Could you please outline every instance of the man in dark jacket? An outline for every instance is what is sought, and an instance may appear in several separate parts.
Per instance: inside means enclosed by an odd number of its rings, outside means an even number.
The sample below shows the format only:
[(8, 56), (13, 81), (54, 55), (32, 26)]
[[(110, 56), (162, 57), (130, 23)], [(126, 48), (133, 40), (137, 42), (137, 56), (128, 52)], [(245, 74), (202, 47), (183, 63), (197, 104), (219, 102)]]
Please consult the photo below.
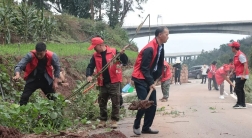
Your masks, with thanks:
[(15, 67), (15, 75), (12, 79), (17, 80), (21, 78), (20, 74), (24, 69), (24, 78), (26, 82), (20, 101), (20, 105), (26, 105), (29, 99), (33, 92), (40, 88), (44, 93), (47, 97), (48, 99), (53, 100), (54, 100), (54, 98), (51, 94), (55, 93), (55, 90), (58, 86), (58, 81), (60, 74), (60, 67), (59, 60), (56, 54), (48, 50), (46, 50), (46, 44), (45, 44), (41, 42), (36, 44), (35, 50), (33, 50), (26, 55)]
[(140, 128), (140, 124), (142, 116), (145, 114), (143, 127), (142, 128), (142, 133), (151, 134), (156, 134), (160, 131), (155, 131), (150, 128), (153, 122), (155, 115), (157, 103), (156, 100), (156, 93), (154, 81), (158, 79), (161, 76), (163, 68), (164, 58), (164, 43), (166, 43), (168, 39), (169, 32), (168, 28), (164, 27), (159, 27), (155, 32), (155, 38), (146, 45), (139, 53), (135, 63), (134, 68), (132, 75), (132, 79), (134, 82), (138, 98), (138, 99), (143, 100), (147, 97), (149, 90), (153, 88), (154, 89), (151, 95), (150, 96), (149, 100), (154, 101), (154, 105), (153, 105), (149, 108), (145, 110), (138, 110), (135, 121), (134, 122), (133, 131), (136, 135), (140, 135), (141, 133)]

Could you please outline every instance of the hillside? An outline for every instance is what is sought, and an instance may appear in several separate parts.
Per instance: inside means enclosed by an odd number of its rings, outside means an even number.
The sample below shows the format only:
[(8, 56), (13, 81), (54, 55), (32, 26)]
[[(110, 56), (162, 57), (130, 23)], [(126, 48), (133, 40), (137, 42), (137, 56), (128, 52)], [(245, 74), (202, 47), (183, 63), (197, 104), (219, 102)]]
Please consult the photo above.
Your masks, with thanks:
[[(0, 0), (0, 95), (0, 137), (7, 137), (12, 134), (15, 137), (21, 137), (21, 135), (33, 133), (51, 135), (63, 131), (69, 131), (77, 132), (81, 128), (83, 135), (92, 130), (96, 129), (99, 115), (99, 107), (97, 103), (98, 89), (90, 86), (96, 86), (90, 84), (84, 88), (82, 86), (86, 81), (85, 71), (94, 50), (87, 50), (90, 39), (95, 35), (99, 35), (104, 38), (106, 44), (119, 50), (124, 46), (128, 44), (129, 40), (126, 32), (118, 26), (111, 27), (106, 22), (81, 18), (64, 13), (60, 15), (54, 15), (47, 11), (32, 5), (28, 5), (24, 3), (18, 5), (11, 0)], [(65, 69), (68, 86), (59, 85), (55, 95), (58, 99), (54, 101), (48, 100), (39, 88), (30, 98), (29, 103), (25, 106), (19, 106), (19, 102), (25, 83), (23, 79), (16, 81), (12, 80), (15, 65), (19, 62), (22, 57), (35, 47), (35, 44), (40, 41), (45, 42), (48, 50), (55, 52), (59, 56), (61, 68)], [(138, 53), (137, 45), (133, 44), (124, 52), (128, 55), (130, 61), (127, 67), (123, 67), (123, 72), (131, 67)], [(125, 109), (121, 109), (120, 117), (125, 117), (128, 113)], [(112, 111), (111, 106), (109, 106), (107, 111)], [(64, 99), (71, 95), (68, 100)], [(127, 71), (123, 75), (128, 75)], [(84, 94), (84, 89), (87, 90)], [(74, 91), (76, 94), (72, 95)], [(81, 11), (77, 12), (86, 13)]]
[[(95, 35), (101, 35), (105, 39), (105, 43), (112, 46), (122, 47), (128, 44), (129, 39), (126, 32), (118, 26), (112, 28), (107, 24), (103, 21), (93, 20), (82, 18), (78, 18), (74, 16), (63, 13), (60, 15), (54, 15), (50, 12), (45, 10), (40, 10), (33, 6), (29, 6), (23, 3), (19, 5), (11, 2), (0, 1), (0, 44), (4, 45), (14, 43), (33, 43), (39, 41), (45, 41), (49, 43), (58, 43), (67, 44), (88, 42), (91, 37)], [(137, 48), (135, 44), (129, 48), (132, 50), (137, 51)]]
[[(28, 52), (34, 48), (36, 42), (41, 41), (46, 42), (48, 49), (56, 53), (60, 58), (62, 68), (67, 69), (67, 76), (70, 81), (72, 79), (73, 85), (66, 89), (61, 89), (61, 92), (65, 91), (70, 92), (74, 89), (76, 85), (75, 80), (85, 80), (85, 70), (94, 51), (87, 50), (91, 38), (95, 35), (100, 35), (105, 39), (105, 43), (120, 50), (124, 46), (128, 44), (129, 39), (126, 32), (118, 26), (111, 27), (103, 21), (92, 20), (90, 19), (80, 18), (64, 13), (60, 15), (54, 15), (50, 12), (45, 10), (41, 10), (35, 6), (25, 4), (27, 3), (18, 4), (8, 1), (0, 1), (0, 50), (0, 57), (1, 61), (6, 61), (0, 63), (8, 67), (8, 74), (11, 75), (15, 64)], [(129, 56), (130, 62), (129, 66), (135, 61), (138, 49), (134, 43), (126, 50), (126, 54)], [(11, 63), (13, 64), (6, 64)]]

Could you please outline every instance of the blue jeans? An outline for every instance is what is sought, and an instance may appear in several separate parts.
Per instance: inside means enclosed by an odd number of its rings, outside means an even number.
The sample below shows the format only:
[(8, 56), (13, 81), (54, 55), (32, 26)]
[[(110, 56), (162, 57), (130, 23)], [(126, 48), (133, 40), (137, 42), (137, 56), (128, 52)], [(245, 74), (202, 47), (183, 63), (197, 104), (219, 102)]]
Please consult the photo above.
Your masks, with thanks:
[[(156, 90), (153, 90), (152, 94), (150, 96), (149, 100), (154, 101), (154, 105), (153, 105), (147, 109), (141, 109), (137, 111), (136, 120), (135, 118), (134, 124), (134, 128), (137, 129), (140, 127), (140, 124), (142, 116), (145, 114), (144, 119), (144, 123), (142, 129), (142, 131), (148, 131), (151, 126), (153, 122), (155, 115), (157, 106), (156, 95)], [(134, 82), (138, 98), (138, 99), (143, 100), (145, 100), (150, 89), (149, 90), (149, 85), (148, 87), (144, 87), (144, 86), (138, 83)]]

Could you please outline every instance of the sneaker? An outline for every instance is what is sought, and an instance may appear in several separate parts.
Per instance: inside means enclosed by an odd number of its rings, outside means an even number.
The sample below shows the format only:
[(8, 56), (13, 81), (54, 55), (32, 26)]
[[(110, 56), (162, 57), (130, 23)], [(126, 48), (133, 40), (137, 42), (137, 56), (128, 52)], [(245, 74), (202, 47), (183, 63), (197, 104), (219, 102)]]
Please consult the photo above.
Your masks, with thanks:
[(219, 99), (220, 98), (221, 99), (225, 99), (224, 96), (225, 95), (220, 95)]
[(98, 125), (96, 126), (99, 128), (106, 127), (106, 121), (100, 121)]
[(162, 98), (158, 100), (162, 101), (161, 100), (166, 98), (162, 97)]
[(140, 128), (136, 129), (133, 125), (133, 130), (134, 134), (138, 135), (142, 135), (141, 134)]
[(236, 105), (232, 107), (235, 109), (241, 109), (246, 108), (246, 106), (242, 106), (238, 104), (237, 103)]
[(168, 100), (168, 98), (165, 98), (161, 99), (161, 102), (167, 102)]
[(247, 108), (246, 105), (241, 105), (242, 110), (243, 109), (246, 109)]
[(111, 128), (116, 129), (118, 127), (117, 122), (118, 121), (112, 120), (111, 123)]

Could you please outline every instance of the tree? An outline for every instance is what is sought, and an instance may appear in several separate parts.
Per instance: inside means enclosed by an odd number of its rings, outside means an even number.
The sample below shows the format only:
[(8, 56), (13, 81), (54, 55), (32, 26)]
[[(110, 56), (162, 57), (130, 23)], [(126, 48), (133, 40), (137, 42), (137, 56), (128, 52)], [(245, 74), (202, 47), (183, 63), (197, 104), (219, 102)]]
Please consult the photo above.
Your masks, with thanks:
[(131, 11), (139, 10), (143, 10), (141, 4), (145, 3), (149, 0), (105, 0), (105, 2), (107, 9), (106, 8), (108, 19), (109, 17), (109, 24), (111, 27), (115, 27), (117, 25), (122, 26), (124, 22), (124, 20), (127, 14)]
[[(81, 18), (90, 18), (91, 16), (89, 12), (90, 10), (90, 1), (88, 0), (60, 0), (61, 7), (62, 9), (61, 13), (67, 13), (74, 16)], [(59, 7), (58, 9), (60, 9)]]
[[(105, 11), (107, 16), (109, 20), (108, 23), (111, 27), (115, 27), (117, 25), (122, 26), (124, 22), (124, 20), (127, 14), (131, 11), (139, 10), (143, 10), (142, 5), (141, 7), (142, 4), (147, 2), (149, 0), (23, 0), (23, 2), (28, 2), (28, 5), (32, 4), (36, 6), (39, 9), (44, 9), (49, 10), (52, 8), (56, 10), (57, 12), (62, 13), (67, 13), (74, 16), (81, 18), (89, 18), (92, 20), (102, 20), (104, 15), (102, 12)], [(49, 2), (53, 3), (51, 4), (47, 3)]]

